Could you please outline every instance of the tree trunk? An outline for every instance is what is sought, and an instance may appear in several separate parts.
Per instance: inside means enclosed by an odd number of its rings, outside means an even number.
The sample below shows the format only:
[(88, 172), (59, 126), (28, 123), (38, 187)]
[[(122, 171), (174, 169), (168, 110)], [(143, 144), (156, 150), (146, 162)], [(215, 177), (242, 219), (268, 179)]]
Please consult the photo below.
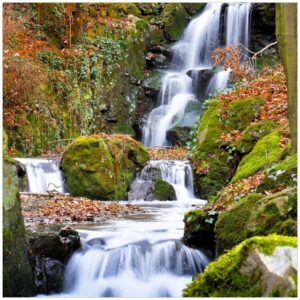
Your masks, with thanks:
[(297, 3), (276, 3), (276, 35), (278, 43), (281, 58), (285, 71), (287, 83), (288, 93), (288, 117), (290, 126), (293, 152), (297, 152)]

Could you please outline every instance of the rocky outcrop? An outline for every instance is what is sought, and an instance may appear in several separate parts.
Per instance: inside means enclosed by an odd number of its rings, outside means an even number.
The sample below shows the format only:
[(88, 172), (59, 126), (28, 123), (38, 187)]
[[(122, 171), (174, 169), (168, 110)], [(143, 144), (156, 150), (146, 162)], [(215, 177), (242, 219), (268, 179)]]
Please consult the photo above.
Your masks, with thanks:
[(265, 237), (255, 237), (246, 240), (227, 253), (221, 256), (215, 261), (209, 264), (203, 273), (196, 276), (192, 282), (183, 290), (183, 296), (188, 297), (285, 297), (297, 295), (297, 238), (273, 235)]
[[(12, 159), (5, 155), (4, 157), (3, 172), (3, 297), (24, 297), (33, 296), (36, 290), (34, 284), (32, 257), (30, 253), (27, 237), (21, 212), (21, 208), (18, 190), (18, 181), (16, 165)], [(4, 152), (5, 150), (5, 143), (4, 141)]]
[(66, 150), (63, 155), (61, 162), (61, 167), (64, 172), (66, 181), (66, 185), (70, 193), (75, 196), (84, 196), (92, 199), (107, 200), (115, 199), (120, 200), (125, 199), (130, 184), (134, 178), (135, 174), (146, 164), (149, 159), (148, 153), (142, 145), (129, 136), (123, 135), (102, 135), (100, 136), (80, 137), (73, 142)]
[(49, 232), (41, 232), (31, 233), (29, 240), (35, 263), (35, 284), (38, 294), (47, 294), (61, 291), (63, 286), (65, 268), (68, 260), (75, 251), (81, 247), (79, 234), (74, 230), (69, 227), (65, 227), (60, 230), (59, 233)]

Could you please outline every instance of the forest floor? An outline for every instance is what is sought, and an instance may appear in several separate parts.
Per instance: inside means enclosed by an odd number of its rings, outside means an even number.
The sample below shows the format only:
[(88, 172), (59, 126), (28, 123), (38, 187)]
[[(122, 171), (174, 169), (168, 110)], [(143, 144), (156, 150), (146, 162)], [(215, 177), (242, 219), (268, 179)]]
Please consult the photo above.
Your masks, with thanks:
[(58, 224), (63, 225), (67, 224), (92, 223), (101, 223), (111, 219), (119, 218), (127, 215), (138, 214), (144, 212), (143, 209), (136, 205), (128, 204), (122, 204), (115, 202), (96, 201), (81, 197), (73, 197), (69, 195), (53, 194), (21, 194), (20, 196), (24, 221), (27, 228), (32, 229), (42, 225), (53, 225)]

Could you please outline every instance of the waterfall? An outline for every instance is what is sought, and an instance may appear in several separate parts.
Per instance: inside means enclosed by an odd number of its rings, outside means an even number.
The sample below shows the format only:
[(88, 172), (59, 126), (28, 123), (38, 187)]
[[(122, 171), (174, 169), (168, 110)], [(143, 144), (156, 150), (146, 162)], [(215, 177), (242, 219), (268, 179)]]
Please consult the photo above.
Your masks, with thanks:
[(226, 44), (227, 46), (231, 45), (235, 45), (242, 44), (246, 47), (248, 47), (249, 39), (250, 15), (251, 7), (251, 3), (245, 3), (241, 4), (237, 3), (234, 3), (229, 5), (226, 12), (227, 16), (226, 29)]
[(14, 158), (18, 161), (25, 167), (27, 176), (28, 184), (28, 191), (32, 193), (44, 193), (48, 191), (56, 191), (60, 193), (64, 193), (65, 191), (63, 175), (59, 168), (59, 161), (50, 159), (28, 158)]
[(93, 246), (87, 250), (74, 254), (68, 264), (65, 277), (64, 292), (68, 295), (76, 295), (76, 297), (176, 297), (181, 296), (181, 292), (188, 280), (192, 275), (203, 271), (204, 267), (208, 264), (208, 260), (204, 254), (199, 250), (189, 248), (185, 246), (179, 241), (170, 240), (154, 244), (147, 243), (146, 241), (128, 245), (114, 249), (104, 249), (98, 246)]
[(175, 191), (177, 200), (182, 201), (188, 201), (192, 199), (195, 199), (193, 185), (193, 175), (190, 163), (188, 161), (172, 160), (152, 160), (147, 164), (137, 176), (131, 186), (130, 191), (128, 196), (129, 200), (153, 200), (153, 193), (154, 181), (159, 178), (167, 182), (173, 186)]
[[(210, 57), (214, 49), (222, 46), (220, 43), (220, 34), (221, 12), (223, 3), (208, 3), (200, 15), (190, 22), (183, 34), (182, 38), (171, 47), (173, 54), (173, 60), (162, 81), (162, 86), (158, 98), (158, 106), (151, 111), (145, 124), (143, 130), (143, 144), (148, 147), (156, 147), (168, 146), (168, 142), (166, 136), (168, 130), (179, 125), (185, 115), (185, 111), (189, 103), (198, 101), (193, 89), (193, 79), (187, 75), (189, 71), (211, 69), (211, 62)], [(240, 4), (234, 3), (228, 5), (226, 12), (226, 45), (237, 45), (241, 43), (248, 47), (251, 3), (246, 3)], [(205, 90), (207, 95), (223, 89), (227, 86), (230, 75), (229, 71), (216, 71)]]

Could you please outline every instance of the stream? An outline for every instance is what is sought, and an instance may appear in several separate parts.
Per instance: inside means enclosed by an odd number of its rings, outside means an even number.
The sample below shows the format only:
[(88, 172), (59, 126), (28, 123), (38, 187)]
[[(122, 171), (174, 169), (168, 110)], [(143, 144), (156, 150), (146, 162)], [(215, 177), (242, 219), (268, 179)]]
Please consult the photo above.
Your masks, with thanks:
[[(79, 225), (75, 227), (81, 235), (82, 249), (73, 254), (67, 265), (62, 293), (52, 296), (67, 297), (181, 297), (183, 288), (191, 281), (193, 275), (201, 273), (210, 260), (208, 251), (187, 247), (182, 241), (184, 227), (183, 218), (186, 211), (202, 207), (206, 202), (195, 197), (193, 187), (193, 175), (189, 161), (167, 160), (156, 160), (148, 163), (135, 179), (128, 194), (129, 202), (141, 206), (146, 211), (138, 215), (130, 216), (100, 224), (86, 225)], [(199, 97), (199, 85), (203, 101), (209, 94), (224, 89), (230, 80), (230, 71), (212, 70), (210, 57), (213, 50), (220, 46), (243, 43), (248, 46), (251, 7), (249, 3), (238, 3), (228, 4), (225, 15), (221, 13), (224, 3), (209, 3), (202, 12), (189, 23), (181, 39), (172, 45), (173, 60), (162, 80), (162, 86), (157, 101), (157, 105), (150, 113), (143, 129), (143, 144), (148, 147), (159, 146), (169, 146), (167, 131), (177, 126), (191, 127), (198, 121), (203, 106)], [(29, 192), (45, 192), (51, 187), (59, 192), (65, 192), (63, 178), (57, 162), (49, 160), (18, 159), (27, 171)], [(158, 173), (160, 178), (173, 186), (176, 196), (175, 201), (156, 201), (153, 195), (154, 184)], [(226, 30), (226, 41), (220, 41), (221, 23)], [(210, 73), (212, 77), (206, 82), (201, 82), (203, 72)]]

